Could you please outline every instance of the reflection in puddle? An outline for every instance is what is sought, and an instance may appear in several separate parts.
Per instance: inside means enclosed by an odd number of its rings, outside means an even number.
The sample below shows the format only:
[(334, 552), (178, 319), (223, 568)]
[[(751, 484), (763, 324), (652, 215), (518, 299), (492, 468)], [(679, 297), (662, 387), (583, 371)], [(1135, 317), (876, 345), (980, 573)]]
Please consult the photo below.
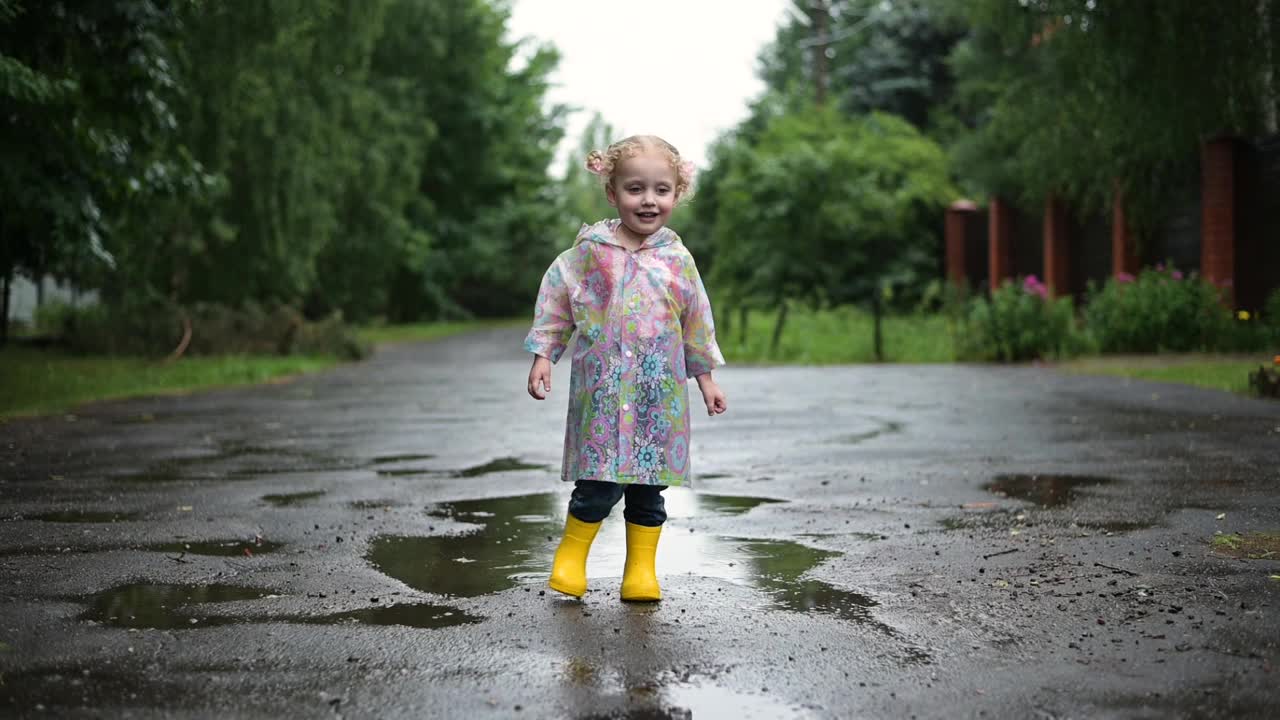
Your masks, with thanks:
[(364, 499), (352, 501), (348, 504), (351, 508), (363, 510), (382, 509), (389, 509), (397, 504), (395, 501), (387, 499)]
[(983, 489), (1001, 496), (1025, 500), (1043, 507), (1062, 507), (1080, 498), (1079, 490), (1116, 482), (1112, 478), (1088, 476), (1056, 475), (1024, 475), (999, 475), (991, 482), (984, 485)]
[[(551, 493), (456, 502), (437, 506), (431, 514), (446, 516), (475, 527), (460, 534), (427, 537), (383, 536), (372, 539), (367, 557), (376, 568), (418, 590), (447, 596), (472, 597), (498, 592), (525, 583), (544, 583), (563, 524), (564, 497)], [(789, 541), (735, 539), (700, 533), (667, 531), (658, 546), (658, 565), (661, 575), (693, 574), (753, 586), (769, 595), (773, 607), (798, 612), (817, 612), (861, 623), (895, 637), (896, 632), (876, 619), (871, 611), (878, 604), (869, 597), (802, 576), (835, 554)], [(771, 500), (667, 491), (664, 495), (670, 518), (690, 518), (738, 514)], [(588, 577), (620, 577), (625, 558), (625, 528), (619, 506), (605, 522), (588, 559)], [(594, 588), (617, 592), (597, 579)]]
[(866, 623), (876, 623), (869, 610), (879, 604), (864, 595), (839, 589), (822, 582), (801, 579), (802, 575), (823, 561), (840, 553), (819, 550), (791, 542), (741, 540), (737, 546), (754, 566), (756, 585), (773, 595), (776, 605), (786, 609), (803, 612), (816, 610), (849, 620)]
[(483, 617), (471, 615), (453, 607), (423, 603), (421, 604), (402, 604), (370, 608), (322, 616), (302, 618), (287, 618), (288, 620), (310, 624), (360, 624), (385, 626), (394, 625), (425, 629), (434, 629), (482, 622)]
[(318, 616), (278, 616), (222, 614), (202, 615), (188, 608), (203, 604), (255, 600), (272, 596), (269, 590), (229, 585), (172, 585), (139, 583), (115, 587), (89, 597), (90, 607), (79, 618), (125, 628), (172, 629), (208, 627), (240, 623), (269, 622), (290, 622), (308, 624), (339, 624), (395, 625), (426, 629), (440, 628), (481, 622), (484, 618), (466, 613), (456, 608), (426, 603), (393, 605)]
[(372, 463), (376, 465), (403, 462), (426, 460), (435, 458), (436, 456), (432, 454), (401, 454), (399, 455), (389, 455), (379, 456), (372, 459)]
[(111, 523), (136, 520), (141, 514), (137, 512), (76, 511), (67, 510), (44, 513), (39, 515), (31, 516), (27, 519), (59, 523)]
[(169, 629), (223, 625), (243, 621), (239, 618), (224, 616), (204, 616), (183, 610), (189, 606), (211, 603), (218, 603), (258, 599), (268, 596), (269, 592), (261, 589), (230, 585), (187, 585), (129, 584), (106, 590), (91, 597), (90, 607), (80, 618), (119, 627), (138, 628)]
[(627, 708), (615, 712), (581, 715), (577, 720), (703, 720), (753, 720), (757, 719), (800, 720), (817, 716), (814, 712), (798, 706), (790, 705), (770, 696), (741, 693), (715, 685), (690, 683), (675, 683), (658, 688), (643, 685), (624, 689), (628, 699)]
[(429, 474), (437, 472), (429, 468), (396, 468), (394, 469), (379, 469), (375, 471), (378, 476), (391, 477), (411, 476)]
[(262, 540), (238, 541), (175, 542), (146, 546), (145, 549), (152, 551), (185, 553), (197, 555), (226, 557), (263, 554), (272, 552), (283, 546), (279, 543)]
[(493, 473), (526, 470), (547, 470), (549, 466), (542, 464), (531, 464), (514, 457), (505, 457), (496, 459), (482, 465), (471, 467), (454, 473), (454, 477), (474, 477)]
[(277, 506), (292, 506), (301, 504), (305, 502), (325, 495), (327, 491), (315, 491), (303, 492), (288, 494), (269, 494), (262, 497), (265, 502)]
[(842, 436), (833, 439), (834, 442), (845, 444), (856, 444), (877, 438), (886, 434), (901, 432), (905, 424), (894, 421), (883, 421), (875, 420), (878, 426), (876, 429)]
[(236, 442), (222, 442), (211, 453), (186, 457), (174, 457), (158, 460), (139, 472), (112, 476), (113, 481), (129, 483), (167, 483), (185, 480), (252, 479), (264, 476), (281, 474), (358, 469), (362, 464), (313, 449), (291, 446), (270, 447)]
[(697, 504), (701, 508), (709, 509), (717, 513), (727, 515), (741, 515), (754, 508), (766, 504), (781, 503), (786, 501), (769, 498), (730, 496), (703, 494), (699, 494)]

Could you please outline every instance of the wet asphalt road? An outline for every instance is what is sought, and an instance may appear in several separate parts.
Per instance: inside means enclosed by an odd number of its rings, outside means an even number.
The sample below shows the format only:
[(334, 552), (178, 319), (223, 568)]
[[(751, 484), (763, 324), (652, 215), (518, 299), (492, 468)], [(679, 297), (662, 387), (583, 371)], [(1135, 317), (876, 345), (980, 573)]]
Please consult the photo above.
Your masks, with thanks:
[(569, 490), (557, 480), (569, 366), (557, 366), (552, 400), (537, 404), (523, 393), (528, 366), (517, 331), (504, 329), (431, 344), (390, 347), (368, 362), (280, 385), (90, 406), (73, 415), (0, 424), (0, 715), (86, 717), (793, 718), (864, 717), (1271, 717), (1280, 705), (1280, 581), (1280, 559), (1234, 559), (1210, 552), (1213, 533), (1280, 532), (1280, 405), (1191, 388), (1064, 375), (1042, 368), (944, 367), (728, 368), (718, 373), (731, 405), (725, 417), (694, 416), (695, 491), (672, 489), (658, 563), (666, 598), (658, 605), (625, 605), (618, 600), (623, 548), (619, 507), (595, 543), (584, 602), (542, 592)]

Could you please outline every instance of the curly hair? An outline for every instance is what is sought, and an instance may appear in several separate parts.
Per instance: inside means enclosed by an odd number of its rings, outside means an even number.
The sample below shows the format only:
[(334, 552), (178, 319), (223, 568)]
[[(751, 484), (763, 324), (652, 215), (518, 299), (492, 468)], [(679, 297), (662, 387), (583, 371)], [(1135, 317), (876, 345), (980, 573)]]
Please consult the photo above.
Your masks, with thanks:
[(603, 151), (593, 150), (589, 153), (585, 161), (585, 167), (601, 178), (602, 185), (607, 186), (614, 181), (617, 168), (621, 161), (649, 150), (658, 150), (666, 153), (676, 176), (675, 194), (677, 198), (685, 197), (692, 188), (693, 180), (692, 164), (683, 160), (677, 148), (660, 137), (652, 135), (633, 135), (613, 143)]

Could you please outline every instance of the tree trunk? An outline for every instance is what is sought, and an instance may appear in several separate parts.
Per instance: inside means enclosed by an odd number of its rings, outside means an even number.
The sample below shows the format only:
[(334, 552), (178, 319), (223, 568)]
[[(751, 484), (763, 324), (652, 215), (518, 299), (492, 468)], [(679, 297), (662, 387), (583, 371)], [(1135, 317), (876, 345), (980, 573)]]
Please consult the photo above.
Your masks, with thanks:
[(882, 300), (878, 289), (873, 296), (873, 304), (872, 302), (874, 337), (873, 341), (874, 349), (874, 354), (876, 362), (884, 362), (882, 327), (882, 317), (883, 313)]
[(732, 331), (732, 323), (733, 307), (726, 306), (722, 315), (722, 319), (716, 328), (717, 335), (726, 338), (730, 338)]
[(748, 319), (749, 311), (748, 306), (744, 305), (740, 307), (739, 318), (739, 326), (740, 344), (745, 347), (748, 337)]
[(826, 99), (828, 79), (828, 59), (826, 54), (831, 43), (828, 32), (830, 16), (830, 11), (825, 0), (821, 1), (811, 0), (809, 7), (810, 23), (814, 33), (812, 52), (812, 67), (814, 80), (815, 104), (820, 107), (824, 105)]
[(1272, 34), (1272, 19), (1269, 13), (1268, 0), (1257, 0), (1257, 10), (1259, 25), (1263, 38), (1263, 53), (1264, 59), (1262, 75), (1262, 82), (1264, 90), (1264, 126), (1268, 132), (1274, 134), (1280, 129), (1277, 118), (1277, 108), (1276, 95), (1274, 87), (1275, 50), (1274, 45), (1275, 39)]
[(14, 271), (9, 267), (4, 270), (2, 281), (2, 291), (3, 295), (0, 299), (0, 348), (7, 344), (8, 336), (10, 305), (10, 299), (11, 279)]
[(771, 342), (771, 356), (776, 356), (778, 352), (781, 337), (787, 316), (788, 309), (788, 305), (785, 301), (781, 301), (780, 307)]

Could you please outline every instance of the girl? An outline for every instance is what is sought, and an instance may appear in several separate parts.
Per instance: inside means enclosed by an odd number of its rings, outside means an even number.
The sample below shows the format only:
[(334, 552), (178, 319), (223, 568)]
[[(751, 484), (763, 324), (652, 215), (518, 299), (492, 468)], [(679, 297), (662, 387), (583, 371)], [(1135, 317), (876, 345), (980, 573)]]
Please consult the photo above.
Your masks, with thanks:
[(534, 323), (523, 346), (535, 356), (528, 380), (528, 393), (540, 401), (551, 391), (551, 363), (558, 361), (575, 329), (580, 334), (572, 365), (562, 479), (575, 481), (564, 534), (554, 557), (550, 588), (580, 598), (586, 590), (586, 558), (602, 521), (624, 495), (627, 551), (621, 594), (625, 601), (657, 601), (662, 597), (653, 564), (659, 535), (666, 516), (661, 490), (690, 481), (688, 377), (696, 379), (709, 415), (726, 412), (726, 399), (710, 373), (725, 362), (715, 340), (711, 307), (693, 259), (675, 232), (664, 226), (675, 205), (690, 187), (693, 169), (668, 142), (653, 136), (631, 136), (587, 156), (586, 168), (601, 177), (608, 200), (619, 216), (581, 228), (574, 247), (560, 255), (545, 274), (536, 303)]

